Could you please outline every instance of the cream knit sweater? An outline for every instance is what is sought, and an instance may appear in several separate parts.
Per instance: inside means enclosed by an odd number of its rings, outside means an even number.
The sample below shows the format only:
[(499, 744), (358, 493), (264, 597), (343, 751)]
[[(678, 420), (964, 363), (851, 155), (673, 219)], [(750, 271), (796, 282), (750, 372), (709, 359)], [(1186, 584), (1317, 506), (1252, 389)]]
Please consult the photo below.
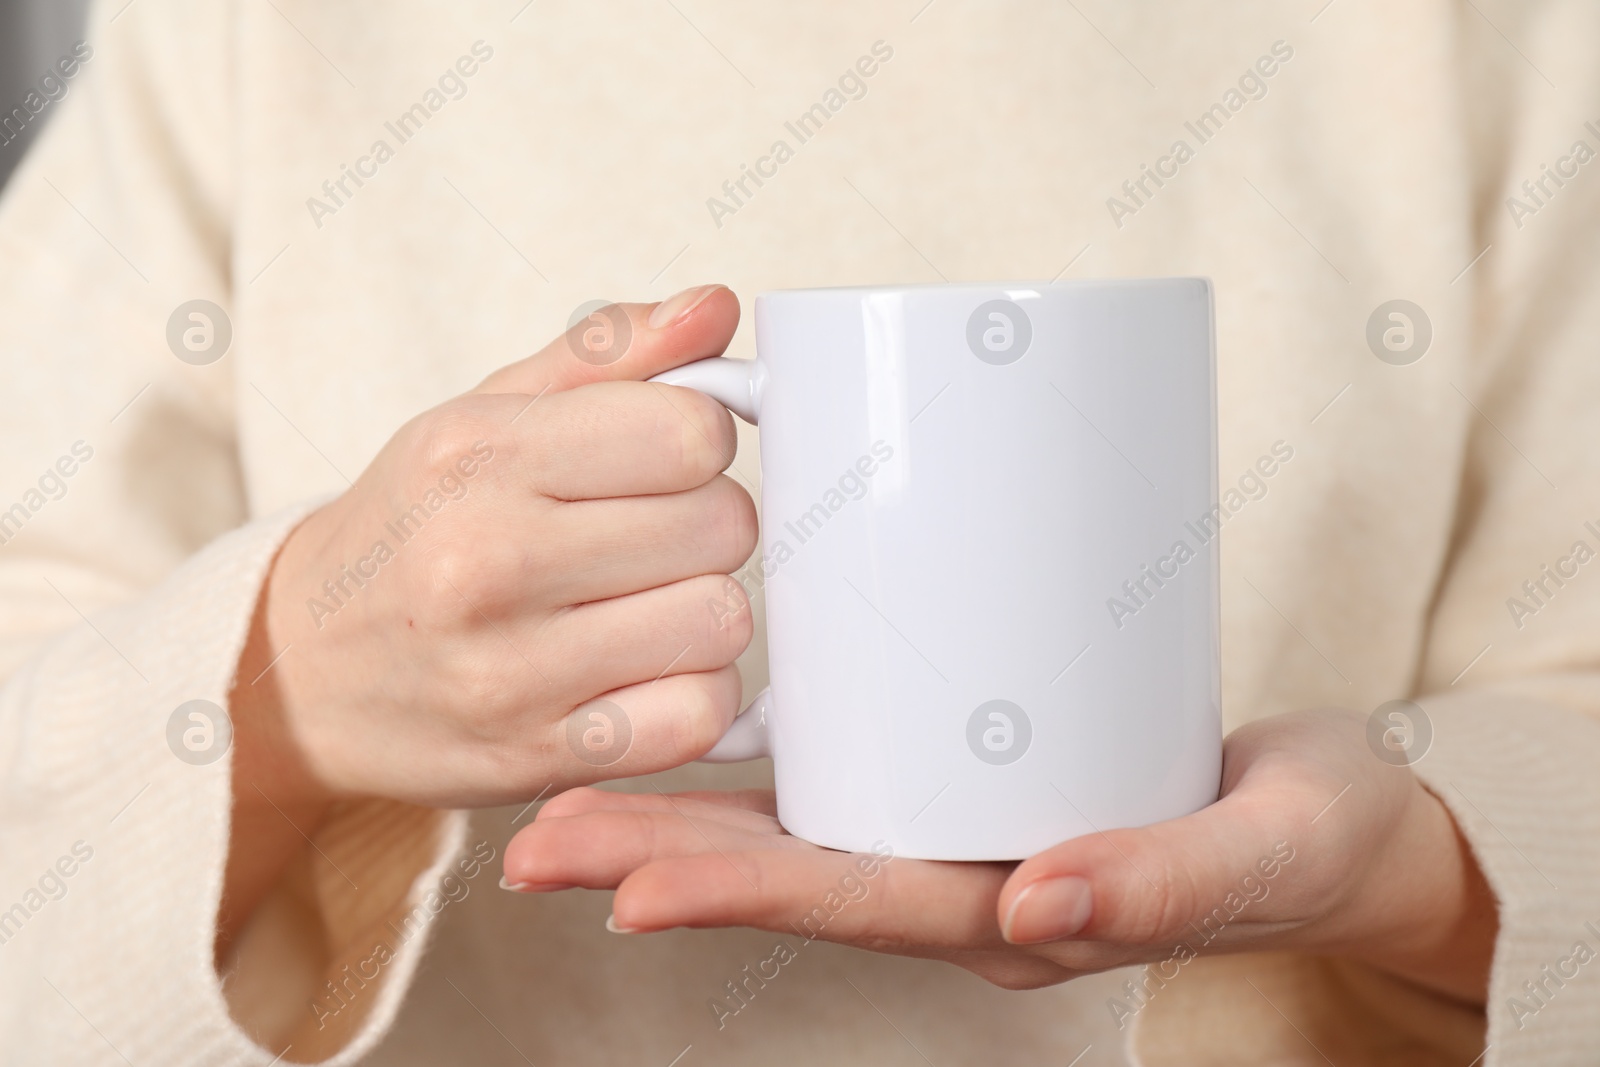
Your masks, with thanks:
[[(1128, 1034), (1144, 1064), (1456, 1064), (1588, 1064), (1600, 1041), (1600, 747), (1600, 450), (1592, 439), (1599, 386), (1600, 10), (1587, 0), (1259, 0), (1189, 5), (952, 0), (784, 5), (723, 2), (106, 0), (51, 126), (0, 201), (0, 604), (0, 1060), (18, 1064), (519, 1063), (1119, 1063)], [(1421, 701), (1434, 736), (1417, 772), (1453, 811), (1499, 898), (1501, 927), (1486, 1018), (1360, 968), (1293, 956), (1203, 957), (1148, 996), (1125, 991), (1135, 971), (1026, 994), (1004, 993), (955, 968), (816, 945), (720, 1030), (707, 1006), (774, 938), (743, 930), (612, 937), (605, 893), (513, 897), (495, 889), (504, 842), (530, 811), (438, 814), (372, 801), (337, 812), (255, 920), (220, 984), (210, 956), (229, 833), (230, 761), (181, 761), (168, 724), (185, 701), (226, 704), (255, 597), (278, 544), (306, 510), (344, 487), (402, 421), (544, 343), (590, 298), (654, 299), (693, 281), (724, 280), (746, 298), (770, 288), (864, 282), (1205, 274), (1216, 281), (1220, 369), (1225, 715), (1230, 724), (1309, 705)], [(209, 365), (179, 361), (167, 340), (175, 308), (200, 298), (227, 308), (231, 346)], [(1432, 334), (1421, 360), (1378, 359), (1366, 336), (1375, 308), (1399, 298), (1423, 308)], [(760, 766), (666, 774), (664, 787), (763, 781)], [(743, 662), (747, 690), (764, 682), (760, 633)], [(754, 484), (756, 435), (746, 426), (736, 470)], [(1250, 474), (1273, 451), (1293, 450), (1269, 479)]]

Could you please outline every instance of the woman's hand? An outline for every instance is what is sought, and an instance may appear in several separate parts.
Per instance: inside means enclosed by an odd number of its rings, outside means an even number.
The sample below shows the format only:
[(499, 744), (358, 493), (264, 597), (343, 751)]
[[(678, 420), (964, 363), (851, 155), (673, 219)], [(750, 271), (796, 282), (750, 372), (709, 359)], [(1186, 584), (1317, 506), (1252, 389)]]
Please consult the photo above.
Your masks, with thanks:
[[(704, 605), (726, 597), (726, 575), (747, 559), (757, 539), (754, 506), (746, 491), (723, 473), (736, 449), (731, 415), (695, 391), (634, 380), (725, 349), (738, 319), (738, 302), (726, 288), (685, 293), (691, 306), (622, 305), (633, 334), (623, 354), (580, 358), (574, 345), (597, 326), (584, 322), (536, 355), (497, 371), (474, 391), (418, 416), (400, 429), (347, 492), (311, 516), (290, 536), (272, 570), (265, 606), (265, 648), (289, 649), (268, 673), (280, 717), (315, 786), (334, 795), (377, 795), (437, 806), (482, 806), (526, 800), (545, 790), (676, 766), (702, 754), (719, 738), (737, 710), (740, 683), (733, 661), (750, 639), (750, 612), (741, 610), (718, 619)], [(615, 750), (590, 752), (568, 745), (568, 717), (597, 697), (623, 709), (628, 724), (610, 723)]]
[(756, 542), (755, 508), (747, 492), (724, 474), (735, 453), (735, 428), (726, 409), (695, 391), (643, 381), (663, 370), (724, 351), (739, 319), (738, 301), (727, 288), (705, 285), (657, 305), (623, 305), (599, 311), (532, 357), (498, 370), (477, 388), (404, 424), (348, 491), (313, 514), (289, 537), (271, 571), (233, 691), (235, 838), (228, 869), (227, 905), (219, 945), (249, 912), (302, 839), (284, 817), (308, 833), (330, 801), (376, 795), (440, 808), (514, 803), (605, 778), (641, 774), (690, 762), (713, 746), (737, 713), (741, 682), (733, 662), (751, 638), (751, 614), (728, 573), (746, 561)]
[(1493, 900), (1449, 814), (1408, 770), (1383, 763), (1367, 748), (1363, 719), (1346, 712), (1305, 712), (1275, 716), (1238, 729), (1226, 740), (1221, 800), (1196, 814), (1141, 829), (1112, 830), (1070, 840), (1016, 865), (855, 856), (819, 848), (783, 833), (769, 792), (634, 795), (582, 788), (552, 799), (510, 845), (504, 859), (507, 882), (527, 891), (615, 887), (613, 926), (625, 932), (738, 925), (957, 963), (1006, 988), (1032, 988), (1131, 963), (1187, 960), (1189, 953), (1292, 949), (1361, 959), (1466, 1001), (1483, 1002), (1497, 921)]

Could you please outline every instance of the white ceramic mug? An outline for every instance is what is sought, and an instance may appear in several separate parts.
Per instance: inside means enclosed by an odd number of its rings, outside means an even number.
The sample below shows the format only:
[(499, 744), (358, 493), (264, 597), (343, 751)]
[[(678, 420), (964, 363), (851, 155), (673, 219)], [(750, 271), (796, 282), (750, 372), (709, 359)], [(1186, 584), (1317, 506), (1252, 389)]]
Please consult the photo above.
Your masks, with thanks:
[(787, 290), (755, 300), (756, 360), (705, 359), (654, 379), (703, 391), (761, 429), (763, 551), (770, 683), (707, 759), (773, 758), (779, 819), (791, 834), (834, 849), (867, 850), (884, 841), (900, 856), (950, 860), (1014, 860), (1095, 830), (1143, 825), (1193, 812), (1217, 799), (1221, 759), (1214, 355), (1211, 288), (1203, 278)]

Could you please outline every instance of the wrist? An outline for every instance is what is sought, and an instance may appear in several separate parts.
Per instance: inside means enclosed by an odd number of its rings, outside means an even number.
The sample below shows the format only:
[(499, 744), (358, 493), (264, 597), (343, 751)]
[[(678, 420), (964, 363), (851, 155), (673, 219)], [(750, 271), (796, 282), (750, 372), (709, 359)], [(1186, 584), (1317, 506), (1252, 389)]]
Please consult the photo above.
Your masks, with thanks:
[[(297, 673), (290, 661), (304, 658), (307, 643), (283, 611), (286, 601), (282, 587), (285, 560), (292, 548), (286, 542), (264, 583), (238, 667), (231, 702), (235, 748), (234, 757), (235, 803), (251, 806), (273, 803), (302, 810), (327, 806), (335, 792), (318, 777), (304, 739), (293, 726), (293, 711), (301, 702), (301, 695), (290, 691)], [(292, 543), (305, 528), (304, 524), (288, 539)]]
[(1498, 932), (1498, 910), (1494, 896), (1468, 844), (1448, 810), (1436, 796), (1416, 782), (1401, 833), (1397, 835), (1388, 861), (1377, 867), (1368, 896), (1376, 913), (1386, 919), (1352, 957), (1448, 996), (1477, 1005), (1485, 1004), (1494, 945)]
[(267, 626), (266, 590), (262, 592), (239, 663), (229, 709), (233, 727), (229, 845), (214, 948), (220, 966), (241, 929), (280, 880), (286, 867), (315, 834), (334, 798), (316, 779), (286, 725), (274, 670), (268, 670), (276, 653)]
[[(311, 808), (364, 792), (352, 783), (345, 764), (360, 753), (346, 742), (343, 710), (369, 702), (350, 689), (364, 679), (365, 649), (350, 646), (348, 626), (322, 628), (307, 609), (309, 599), (321, 594), (309, 576), (325, 572), (321, 560), (338, 554), (336, 540), (341, 530), (351, 525), (342, 497), (311, 513), (284, 541), (266, 577), (240, 664), (235, 696), (240, 707), (234, 733), (243, 736), (239, 757), (249, 762), (262, 788), (276, 803)], [(239, 802), (260, 802), (259, 793), (253, 798), (241, 796)]]

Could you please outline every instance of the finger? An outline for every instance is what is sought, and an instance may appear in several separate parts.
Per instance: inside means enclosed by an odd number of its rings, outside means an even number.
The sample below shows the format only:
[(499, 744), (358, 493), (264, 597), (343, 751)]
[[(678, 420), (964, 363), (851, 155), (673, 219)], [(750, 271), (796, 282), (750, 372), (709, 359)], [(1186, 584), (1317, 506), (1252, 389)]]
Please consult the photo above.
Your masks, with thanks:
[(797, 840), (777, 834), (754, 813), (691, 805), (677, 798), (655, 797), (661, 804), (634, 804), (567, 817), (543, 818), (524, 828), (507, 848), (505, 866), (507, 881), (542, 885), (557, 884), (603, 889), (615, 888), (627, 875), (651, 862), (707, 852), (715, 854), (767, 847)]
[[(583, 687), (572, 699), (586, 699), (592, 694), (682, 674), (716, 670), (733, 663), (748, 645), (753, 633), (753, 618), (747, 601), (740, 599), (737, 610), (719, 614), (707, 608), (707, 603), (727, 602), (727, 575), (704, 575), (613, 599), (582, 604), (554, 618), (540, 630), (533, 658), (550, 664), (583, 663), (587, 666), (581, 677), (574, 677), (571, 684)], [(736, 582), (733, 597), (744, 596)]]
[[(467, 597), (473, 610), (495, 620), (512, 620), (566, 606), (610, 599), (700, 576), (715, 575), (719, 587), (709, 594), (721, 614), (740, 611), (742, 590), (726, 576), (745, 564), (757, 544), (758, 528), (753, 501), (739, 484), (721, 475), (705, 485), (681, 493), (548, 504), (532, 515), (527, 508), (503, 508), (473, 497), (452, 523), (437, 528), (431, 570), (448, 575), (452, 593)], [(529, 537), (528, 527), (536, 522), (541, 532)]]
[(527, 461), (522, 464), (537, 491), (548, 497), (571, 500), (673, 493), (703, 485), (732, 463), (737, 443), (732, 415), (720, 404), (695, 390), (656, 383), (632, 382), (601, 382), (553, 395), (517, 419), (524, 439), (518, 445)]
[[(720, 475), (703, 486), (683, 492), (649, 497), (628, 497), (566, 503), (547, 514), (548, 535), (541, 544), (519, 543), (518, 551), (544, 584), (543, 599), (550, 605), (577, 604), (614, 597), (706, 574), (727, 575), (744, 565), (755, 549), (759, 533), (755, 507), (749, 493), (732, 479)], [(717, 593), (719, 602), (729, 598)]]
[(1022, 945), (1069, 938), (1132, 945), (1166, 944), (1199, 936), (1205, 944), (1224, 933), (1237, 938), (1242, 928), (1235, 923), (1270, 921), (1280, 916), (1272, 885), (1297, 855), (1295, 844), (1277, 830), (1276, 820), (1263, 820), (1260, 813), (1272, 808), (1235, 793), (1193, 815), (1147, 827), (1089, 834), (1057, 846), (1024, 862), (1008, 882), (998, 902), (998, 914), (1006, 939)]
[(622, 880), (612, 904), (616, 925), (635, 932), (680, 927), (748, 926), (909, 955), (943, 955), (1003, 946), (993, 908), (1009, 869), (1008, 865), (888, 859), (869, 853), (849, 854), (814, 848), (702, 851), (695, 855), (650, 862)]
[(739, 303), (733, 293), (722, 285), (707, 285), (683, 291), (657, 304), (617, 304), (587, 315), (536, 354), (493, 372), (473, 391), (484, 393), (515, 393), (536, 397), (594, 382), (613, 380), (642, 380), (684, 363), (723, 353), (739, 322)]
[(620, 687), (579, 705), (560, 722), (543, 726), (543, 743), (516, 747), (523, 759), (546, 771), (553, 763), (562, 787), (641, 775), (677, 767), (703, 756), (724, 734), (740, 708), (741, 680), (737, 668), (731, 664), (715, 670), (665, 675), (658, 680)]

